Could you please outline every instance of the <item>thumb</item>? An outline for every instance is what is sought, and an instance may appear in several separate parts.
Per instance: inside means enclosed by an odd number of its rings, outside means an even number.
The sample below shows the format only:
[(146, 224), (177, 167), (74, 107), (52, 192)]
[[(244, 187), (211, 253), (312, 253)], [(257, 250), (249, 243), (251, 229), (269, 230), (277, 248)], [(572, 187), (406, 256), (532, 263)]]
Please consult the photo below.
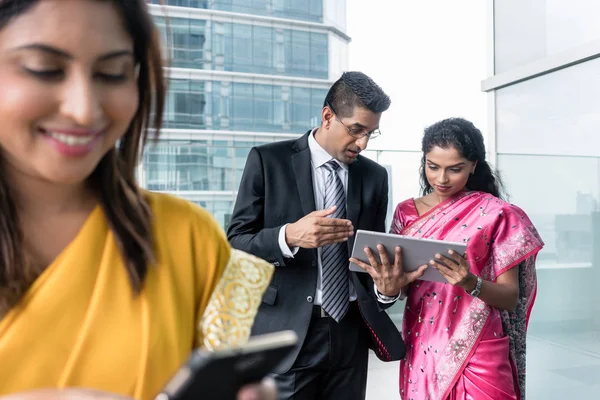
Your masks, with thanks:
[(334, 206), (327, 209), (319, 210), (314, 212), (313, 215), (319, 217), (325, 217), (330, 215), (334, 213), (337, 208), (337, 206)]
[(421, 265), (417, 270), (412, 272), (409, 275), (408, 273), (409, 281), (412, 282), (420, 278), (425, 272), (428, 267), (427, 263), (423, 265)]

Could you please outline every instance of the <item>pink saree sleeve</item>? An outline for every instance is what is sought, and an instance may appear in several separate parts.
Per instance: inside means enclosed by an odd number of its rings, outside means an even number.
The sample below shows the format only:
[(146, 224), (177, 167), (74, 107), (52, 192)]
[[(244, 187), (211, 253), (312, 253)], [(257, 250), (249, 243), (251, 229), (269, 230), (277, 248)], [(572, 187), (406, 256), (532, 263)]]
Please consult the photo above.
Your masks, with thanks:
[(498, 219), (493, 237), (492, 248), (493, 267), (490, 273), (490, 280), (495, 281), (498, 276), (510, 269), (516, 266), (531, 256), (536, 254), (542, 248), (543, 243), (532, 223), (524, 212), (516, 206), (512, 205), (507, 205), (500, 210)]
[(400, 234), (405, 227), (409, 225), (413, 222), (418, 218), (418, 213), (414, 204), (414, 200), (410, 198), (398, 204), (394, 213), (393, 219), (391, 224), (389, 233), (396, 234)]

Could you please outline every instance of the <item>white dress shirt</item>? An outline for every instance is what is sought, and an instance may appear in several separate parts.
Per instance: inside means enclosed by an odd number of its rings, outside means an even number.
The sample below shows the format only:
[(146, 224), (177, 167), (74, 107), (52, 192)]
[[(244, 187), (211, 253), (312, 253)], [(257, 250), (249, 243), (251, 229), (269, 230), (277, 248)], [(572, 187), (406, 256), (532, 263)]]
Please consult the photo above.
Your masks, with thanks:
[[(326, 150), (321, 147), (314, 137), (316, 131), (316, 127), (309, 136), (308, 141), (311, 163), (311, 168), (316, 210), (322, 210), (324, 207), (325, 184), (328, 171), (323, 165), (333, 159)], [(321, 259), (322, 249), (317, 247), (318, 259), (318, 274), (317, 287), (313, 303), (320, 306), (322, 297), (322, 261)], [(285, 240), (285, 234), (286, 224), (280, 230), (278, 243), (284, 257), (293, 258), (298, 251), (297, 247), (290, 249)], [(335, 160), (341, 167), (336, 172), (339, 176), (344, 187), (347, 197), (348, 185), (348, 165)], [(352, 301), (356, 300), (357, 296), (352, 280), (350, 278), (349, 283), (349, 300)]]

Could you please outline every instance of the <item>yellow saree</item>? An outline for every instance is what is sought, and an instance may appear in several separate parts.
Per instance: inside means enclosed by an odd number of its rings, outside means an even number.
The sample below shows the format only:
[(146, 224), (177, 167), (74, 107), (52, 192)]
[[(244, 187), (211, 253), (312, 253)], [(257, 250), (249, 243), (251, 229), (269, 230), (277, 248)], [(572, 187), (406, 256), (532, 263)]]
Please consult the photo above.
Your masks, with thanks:
[(133, 293), (119, 252), (100, 207), (92, 212), (76, 237), (34, 283), (21, 301), (0, 322), (0, 395), (40, 388), (86, 387), (116, 393), (141, 399), (152, 398), (185, 360), (193, 348), (202, 345), (212, 349), (222, 346), (231, 346), (246, 340), (263, 293), (272, 276), (272, 265), (251, 256), (231, 249), (221, 229), (207, 212), (192, 204), (170, 196), (147, 193), (153, 213), (154, 237), (157, 263), (150, 268), (141, 293), (137, 296)]

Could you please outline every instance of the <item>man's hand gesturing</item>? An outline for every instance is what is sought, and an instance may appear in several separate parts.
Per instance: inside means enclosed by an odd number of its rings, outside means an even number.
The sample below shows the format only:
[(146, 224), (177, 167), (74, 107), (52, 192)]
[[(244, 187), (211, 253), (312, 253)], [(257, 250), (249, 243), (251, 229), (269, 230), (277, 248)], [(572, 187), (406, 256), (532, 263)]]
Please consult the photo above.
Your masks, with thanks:
[(294, 223), (290, 224), (286, 227), (285, 236), (286, 242), (290, 247), (313, 248), (321, 247), (325, 245), (347, 241), (354, 233), (353, 227), (351, 221), (346, 219), (330, 218), (328, 216), (334, 213), (337, 207), (335, 206), (331, 208), (312, 212)]

